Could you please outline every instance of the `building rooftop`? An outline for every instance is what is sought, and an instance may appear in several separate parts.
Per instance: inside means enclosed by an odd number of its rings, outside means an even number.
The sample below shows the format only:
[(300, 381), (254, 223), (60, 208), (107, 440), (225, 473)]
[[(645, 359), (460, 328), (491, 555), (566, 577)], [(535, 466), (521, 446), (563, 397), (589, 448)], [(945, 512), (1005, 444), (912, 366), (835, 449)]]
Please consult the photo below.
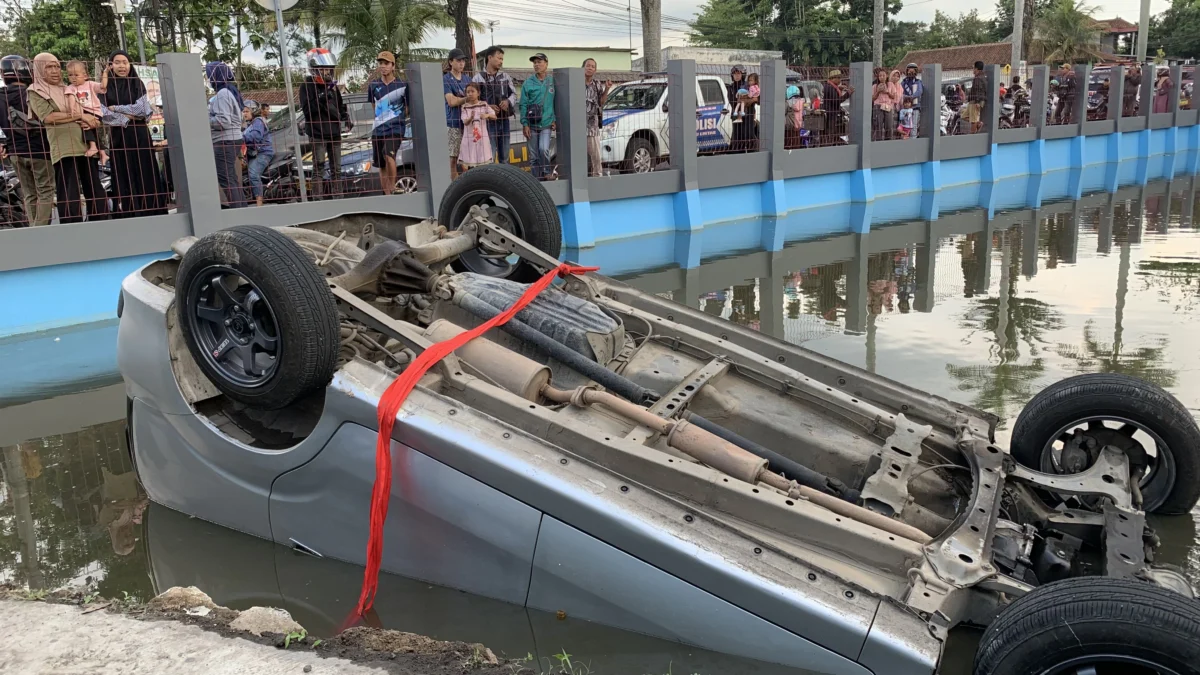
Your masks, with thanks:
[(899, 67), (914, 62), (920, 67), (928, 64), (941, 63), (943, 70), (964, 70), (973, 68), (975, 61), (983, 61), (985, 65), (996, 64), (1007, 64), (1011, 60), (1012, 46), (1011, 42), (997, 42), (935, 49), (910, 51), (898, 61)]
[(1112, 19), (1097, 20), (1095, 23), (1104, 32), (1110, 34), (1115, 34), (1132, 33), (1137, 32), (1138, 28), (1137, 24), (1132, 23), (1118, 16)]

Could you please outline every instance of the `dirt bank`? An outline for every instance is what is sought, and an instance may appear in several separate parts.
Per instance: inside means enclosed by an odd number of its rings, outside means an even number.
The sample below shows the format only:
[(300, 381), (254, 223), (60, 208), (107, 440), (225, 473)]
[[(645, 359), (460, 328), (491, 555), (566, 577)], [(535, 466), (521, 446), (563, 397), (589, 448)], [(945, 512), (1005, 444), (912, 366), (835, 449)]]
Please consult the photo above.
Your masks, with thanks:
[(0, 589), (0, 672), (92, 672), (107, 671), (209, 675), (216, 673), (307, 673), (369, 675), (383, 671), (400, 675), (458, 675), (464, 673), (534, 673), (515, 662), (499, 661), (485, 645), (442, 641), (398, 631), (359, 627), (326, 639), (312, 638), (283, 611), (258, 608), (241, 612), (216, 605), (199, 590), (172, 588), (146, 604), (86, 596), (78, 592), (35, 593)]

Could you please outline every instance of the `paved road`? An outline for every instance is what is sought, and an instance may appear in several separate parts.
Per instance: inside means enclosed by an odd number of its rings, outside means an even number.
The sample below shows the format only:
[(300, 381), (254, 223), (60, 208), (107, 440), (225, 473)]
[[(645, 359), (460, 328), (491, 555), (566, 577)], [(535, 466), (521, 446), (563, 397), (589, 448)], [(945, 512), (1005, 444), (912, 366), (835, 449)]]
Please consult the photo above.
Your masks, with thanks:
[(224, 637), (198, 628), (170, 621), (141, 621), (101, 610), (83, 616), (79, 607), (22, 601), (0, 601), (0, 673), (38, 674), (43, 673), (94, 673), (198, 675), (301, 675), (309, 665), (313, 675), (378, 675), (383, 671), (342, 660), (323, 658), (311, 653), (289, 652), (241, 639)]

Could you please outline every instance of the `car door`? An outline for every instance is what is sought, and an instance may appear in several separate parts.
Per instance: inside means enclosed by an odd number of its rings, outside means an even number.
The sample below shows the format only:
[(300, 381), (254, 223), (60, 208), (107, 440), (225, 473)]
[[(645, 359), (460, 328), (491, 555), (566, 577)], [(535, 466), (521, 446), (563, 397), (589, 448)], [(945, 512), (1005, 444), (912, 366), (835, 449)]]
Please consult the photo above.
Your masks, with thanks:
[(727, 147), (732, 130), (726, 98), (726, 90), (717, 78), (698, 78), (697, 87), (697, 143), (699, 152), (713, 152)]

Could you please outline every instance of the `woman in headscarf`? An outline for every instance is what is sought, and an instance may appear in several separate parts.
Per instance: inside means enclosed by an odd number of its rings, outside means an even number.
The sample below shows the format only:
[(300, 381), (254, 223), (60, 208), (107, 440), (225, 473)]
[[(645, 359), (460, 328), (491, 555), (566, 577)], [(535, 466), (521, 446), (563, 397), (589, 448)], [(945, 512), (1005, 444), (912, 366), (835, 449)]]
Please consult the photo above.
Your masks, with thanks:
[(58, 211), (60, 223), (77, 223), (84, 219), (84, 201), (89, 221), (108, 217), (107, 198), (101, 185), (96, 159), (85, 156), (89, 147), (84, 139), (83, 130), (99, 128), (100, 121), (84, 111), (75, 97), (67, 94), (60, 62), (52, 53), (40, 53), (33, 60), (34, 84), (28, 89), (28, 99), (31, 112), (44, 125), (54, 169)]
[(145, 85), (137, 74), (126, 51), (117, 50), (110, 55), (107, 75), (106, 104), (110, 112), (105, 121), (109, 126), (114, 198), (114, 203), (123, 216), (161, 215), (167, 212), (167, 196), (147, 123), (148, 118), (153, 114)]
[(216, 93), (209, 102), (210, 129), (216, 163), (218, 183), (221, 190), (222, 203), (231, 208), (245, 207), (245, 195), (237, 171), (243, 138), (242, 125), (244, 104), (239, 90), (233, 83), (233, 73), (231, 68), (223, 62), (216, 61), (205, 64), (206, 76)]

